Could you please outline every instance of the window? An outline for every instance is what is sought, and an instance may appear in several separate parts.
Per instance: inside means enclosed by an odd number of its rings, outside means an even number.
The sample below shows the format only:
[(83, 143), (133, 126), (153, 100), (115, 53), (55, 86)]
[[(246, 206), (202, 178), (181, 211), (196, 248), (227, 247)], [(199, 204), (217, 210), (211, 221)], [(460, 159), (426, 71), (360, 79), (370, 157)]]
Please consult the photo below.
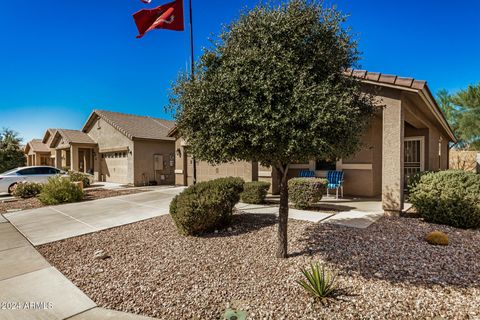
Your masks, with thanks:
[(36, 171), (37, 173), (35, 174), (45, 175), (50, 174), (50, 168), (48, 167), (38, 167), (40, 168), (35, 168), (37, 169)]
[(327, 171), (332, 170), (336, 170), (336, 161), (324, 160), (316, 160), (315, 170)]
[(37, 172), (37, 168), (28, 168), (20, 170), (16, 173), (19, 175), (33, 175), (38, 174)]
[(50, 174), (59, 174), (60, 172), (60, 170), (53, 168), (47, 168), (49, 169), (48, 172)]

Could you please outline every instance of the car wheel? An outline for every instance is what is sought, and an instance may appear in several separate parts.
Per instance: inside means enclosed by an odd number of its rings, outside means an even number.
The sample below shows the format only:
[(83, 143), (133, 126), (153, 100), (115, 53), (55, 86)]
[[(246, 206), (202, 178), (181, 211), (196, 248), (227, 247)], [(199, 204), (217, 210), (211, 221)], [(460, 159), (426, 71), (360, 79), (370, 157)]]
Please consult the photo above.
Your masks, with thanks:
[(17, 186), (17, 183), (13, 183), (15, 184), (10, 185), (8, 189), (8, 193), (10, 194), (14, 194), (13, 193), (15, 190)]

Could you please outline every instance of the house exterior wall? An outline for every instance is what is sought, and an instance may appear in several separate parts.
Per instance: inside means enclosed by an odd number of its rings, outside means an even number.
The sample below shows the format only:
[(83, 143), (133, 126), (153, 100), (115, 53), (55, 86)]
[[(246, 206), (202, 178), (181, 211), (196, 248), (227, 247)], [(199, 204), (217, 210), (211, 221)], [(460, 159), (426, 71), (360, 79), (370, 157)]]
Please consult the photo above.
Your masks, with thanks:
[[(51, 165), (56, 167), (60, 169), (62, 169), (57, 166), (57, 162), (56, 158), (57, 152), (55, 148), (50, 148), (50, 151)], [(49, 132), (49, 137), (46, 142), (46, 145), (49, 147), (54, 137), (54, 135), (50, 133)]]
[[(207, 181), (219, 178), (232, 176), (241, 178), (248, 182), (258, 180), (259, 171), (258, 164), (244, 161), (240, 161), (213, 166), (204, 161), (197, 161), (196, 165), (197, 171), (197, 182)], [(178, 137), (175, 142), (175, 185), (193, 185), (193, 160), (190, 154), (188, 156), (188, 148), (183, 138)]]
[[(94, 149), (95, 155), (93, 158), (94, 168), (94, 180), (127, 184), (134, 184), (134, 142), (127, 137), (101, 118), (97, 118), (93, 125), (89, 129), (86, 133), (99, 145)], [(124, 148), (127, 156), (118, 156), (119, 151), (115, 157), (115, 152), (102, 154), (99, 151), (106, 150), (113, 148)]]
[[(173, 185), (175, 182), (175, 141), (142, 140), (134, 140), (134, 150), (133, 154), (134, 160), (134, 185), (139, 186), (144, 185), (150, 181), (156, 181), (157, 184), (166, 185)], [(163, 159), (162, 169), (158, 170), (154, 170), (155, 166), (154, 160), (155, 155), (160, 155)], [(160, 166), (156, 168), (161, 168)]]
[[(361, 150), (353, 156), (337, 161), (335, 169), (344, 171), (344, 194), (348, 196), (375, 197), (382, 197), (385, 210), (395, 212), (403, 209), (404, 191), (404, 139), (410, 137), (423, 137), (424, 143), (424, 170), (443, 170), (448, 168), (449, 149), (448, 145), (450, 138), (433, 113), (417, 93), (400, 91), (396, 88), (383, 87), (376, 91), (377, 104), (383, 108), (378, 111), (372, 120), (369, 127), (362, 137), (361, 142), (363, 146)], [(197, 173), (198, 181), (208, 180), (217, 177), (230, 175), (243, 177), (244, 173), (227, 167), (239, 164), (231, 164), (214, 167), (198, 162)], [(315, 171), (315, 177), (326, 177), (327, 171), (315, 170), (315, 159), (306, 163), (292, 164), (288, 174), (289, 178), (298, 177), (301, 170), (308, 170)], [(268, 167), (258, 166), (258, 180), (273, 183), (269, 192), (278, 193), (278, 182), (275, 176), (275, 171)], [(188, 172), (193, 171), (191, 157), (184, 159), (177, 158), (176, 184), (183, 184), (185, 178), (183, 169), (185, 165), (182, 161), (187, 161)], [(185, 147), (184, 141), (180, 137), (176, 142), (176, 148), (183, 151)], [(192, 182), (189, 173), (188, 184)]]

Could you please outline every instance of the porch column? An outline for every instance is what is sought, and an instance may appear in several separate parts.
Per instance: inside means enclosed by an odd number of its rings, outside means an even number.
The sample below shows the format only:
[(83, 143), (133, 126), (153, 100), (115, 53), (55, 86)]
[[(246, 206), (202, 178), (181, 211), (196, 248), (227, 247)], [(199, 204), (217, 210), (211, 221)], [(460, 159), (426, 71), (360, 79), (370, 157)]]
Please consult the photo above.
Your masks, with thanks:
[(70, 150), (70, 169), (74, 171), (79, 171), (79, 159), (78, 150), (78, 146), (71, 145)]
[(382, 178), (382, 205), (386, 214), (398, 215), (403, 209), (404, 203), (403, 187), (404, 189), (404, 110), (401, 99), (397, 100), (391, 99), (383, 111), (383, 145)]
[(35, 165), (38, 166), (40, 165), (40, 157), (39, 155), (35, 153), (34, 157), (35, 159)]
[(62, 169), (62, 150), (55, 150), (55, 167), (59, 169)]
[(99, 150), (97, 147), (93, 149), (92, 156), (92, 161), (94, 172), (94, 180), (96, 181), (100, 181), (100, 173), (101, 175), (100, 169), (101, 153), (100, 155)]

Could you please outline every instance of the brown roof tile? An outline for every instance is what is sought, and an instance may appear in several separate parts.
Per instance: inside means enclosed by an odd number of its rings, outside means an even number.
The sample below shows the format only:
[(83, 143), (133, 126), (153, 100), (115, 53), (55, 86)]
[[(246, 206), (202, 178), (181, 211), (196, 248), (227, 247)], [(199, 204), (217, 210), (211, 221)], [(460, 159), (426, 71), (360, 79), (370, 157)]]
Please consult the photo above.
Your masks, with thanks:
[(366, 70), (347, 69), (344, 73), (347, 76), (352, 76), (356, 78), (363, 79), (370, 81), (400, 86), (401, 87), (413, 88), (415, 89), (422, 90), (426, 84), (426, 81), (422, 80), (416, 80), (412, 78), (405, 77), (401, 77), (394, 75), (378, 73), (379, 72), (370, 72)]
[(29, 142), (28, 142), (26, 147), (28, 147), (29, 148), (35, 152), (50, 152), (50, 150), (48, 146), (47, 145), (43, 143), (41, 139), (34, 139)]
[(90, 138), (87, 134), (83, 132), (78, 130), (62, 129), (57, 129), (57, 132), (69, 143), (73, 143), (92, 144), (96, 144), (96, 142)]
[[(174, 121), (167, 120), (146, 116), (141, 116), (121, 113), (102, 110), (94, 110), (92, 114), (96, 114), (131, 139), (137, 138), (140, 139), (152, 139), (159, 140), (168, 139), (168, 133), (174, 126)], [(88, 125), (88, 121), (84, 128)]]

